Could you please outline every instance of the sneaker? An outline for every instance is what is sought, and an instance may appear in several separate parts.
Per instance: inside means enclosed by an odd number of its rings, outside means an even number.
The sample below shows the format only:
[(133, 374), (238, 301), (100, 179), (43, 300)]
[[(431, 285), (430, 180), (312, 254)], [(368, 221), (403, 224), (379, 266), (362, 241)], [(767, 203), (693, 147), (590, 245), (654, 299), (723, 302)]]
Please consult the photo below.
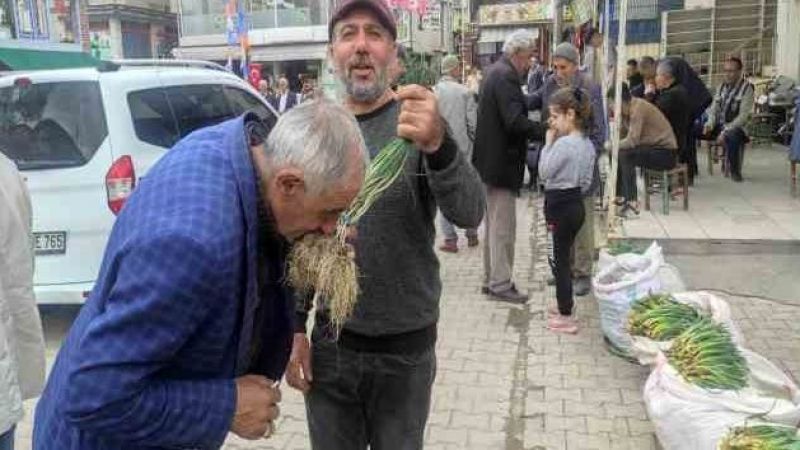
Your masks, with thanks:
[(575, 279), (573, 283), (573, 287), (574, 295), (579, 296), (584, 296), (588, 295), (591, 289), (591, 283), (589, 277), (581, 277), (576, 279)]
[(731, 177), (734, 182), (742, 182), (743, 180), (743, 179), (742, 175), (738, 174), (732, 174)]
[(479, 238), (476, 236), (469, 236), (467, 237), (468, 241), (468, 247), (477, 247), (479, 244)]
[(441, 251), (449, 253), (458, 253), (457, 239), (445, 239), (444, 242), (439, 248)]
[(576, 334), (578, 331), (578, 325), (573, 316), (568, 316), (558, 315), (549, 318), (547, 324), (547, 328), (552, 331), (559, 333), (572, 334)]
[(516, 304), (525, 304), (528, 300), (528, 296), (519, 292), (513, 284), (511, 287), (501, 291), (494, 291), (489, 288), (489, 293), (494, 300), (501, 301)]

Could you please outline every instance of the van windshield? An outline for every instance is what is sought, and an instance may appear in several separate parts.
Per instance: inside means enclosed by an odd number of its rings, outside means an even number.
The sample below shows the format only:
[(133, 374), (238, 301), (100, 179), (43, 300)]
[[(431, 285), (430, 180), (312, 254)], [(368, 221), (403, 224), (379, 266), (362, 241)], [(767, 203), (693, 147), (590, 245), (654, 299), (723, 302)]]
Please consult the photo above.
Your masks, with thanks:
[(30, 170), (80, 166), (87, 163), (93, 156), (107, 136), (108, 132), (99, 85), (97, 81), (77, 81), (42, 83), (30, 83), (26, 82), (0, 88), (0, 151), (16, 162), (20, 170)]

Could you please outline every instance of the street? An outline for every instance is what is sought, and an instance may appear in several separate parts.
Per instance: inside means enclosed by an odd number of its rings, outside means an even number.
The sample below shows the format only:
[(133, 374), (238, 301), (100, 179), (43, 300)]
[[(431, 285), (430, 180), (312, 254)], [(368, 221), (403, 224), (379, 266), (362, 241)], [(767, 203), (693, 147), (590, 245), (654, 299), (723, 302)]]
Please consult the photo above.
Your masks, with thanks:
[[(462, 248), (458, 254), (440, 254), (444, 287), (438, 345), (438, 369), (426, 438), (427, 450), (499, 449), (514, 450), (533, 449), (658, 449), (657, 442), (642, 401), (642, 389), (649, 370), (614, 356), (606, 350), (599, 324), (597, 305), (591, 297), (578, 298), (578, 315), (582, 330), (576, 336), (550, 334), (545, 328), (546, 301), (554, 296), (554, 288), (546, 286), (548, 244), (541, 215), (541, 197), (525, 194), (518, 201), (516, 282), (531, 294), (531, 301), (521, 308), (490, 301), (479, 292), (482, 270), (481, 250)], [(800, 257), (794, 255), (741, 257), (736, 255), (705, 257), (678, 256), (673, 260), (666, 259), (679, 267), (690, 287), (721, 288), (727, 284), (704, 274), (717, 273), (723, 264), (740, 269), (755, 258), (763, 265), (759, 276), (746, 280), (739, 277), (729, 290), (743, 297), (717, 293), (730, 302), (736, 320), (745, 335), (749, 347), (770, 359), (797, 380), (800, 373), (800, 299), (779, 297), (798, 290), (788, 267), (798, 267)], [(231, 436), (226, 443), (225, 449), (309, 449), (302, 397), (285, 384), (277, 435), (267, 441), (247, 441)], [(61, 339), (78, 309), (61, 307), (42, 310), (48, 346), (48, 363), (52, 363)], [(18, 449), (30, 449), (32, 401), (27, 403), (27, 418), (18, 425)], [(767, 301), (757, 296), (780, 296)], [(772, 285), (766, 294), (761, 286)]]

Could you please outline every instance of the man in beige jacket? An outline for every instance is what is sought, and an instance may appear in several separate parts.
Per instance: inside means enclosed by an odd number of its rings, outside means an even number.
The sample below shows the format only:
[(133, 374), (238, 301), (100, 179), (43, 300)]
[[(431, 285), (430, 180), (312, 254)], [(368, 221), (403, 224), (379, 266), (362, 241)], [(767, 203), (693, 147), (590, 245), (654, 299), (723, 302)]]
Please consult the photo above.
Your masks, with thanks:
[(31, 227), (31, 205), (25, 182), (12, 161), (0, 153), (0, 450), (13, 450), (15, 424), (24, 417), (22, 401), (39, 395), (43, 386), (45, 371), (44, 342), (41, 323), (32, 288), (34, 266)]

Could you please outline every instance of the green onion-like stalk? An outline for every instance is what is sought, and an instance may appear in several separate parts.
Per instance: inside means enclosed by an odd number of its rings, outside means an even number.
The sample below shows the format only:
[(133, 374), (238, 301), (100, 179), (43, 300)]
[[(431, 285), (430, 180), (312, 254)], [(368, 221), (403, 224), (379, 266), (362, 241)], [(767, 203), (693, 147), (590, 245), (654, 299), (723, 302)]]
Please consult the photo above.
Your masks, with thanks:
[(800, 436), (797, 428), (777, 425), (756, 425), (750, 426), (736, 427), (719, 443), (719, 450), (800, 450)]
[(355, 224), (369, 209), (382, 194), (402, 173), (408, 152), (409, 141), (401, 138), (395, 138), (382, 149), (369, 165), (366, 172), (364, 182), (358, 194), (348, 209), (340, 217), (338, 229), (338, 236), (343, 242), (347, 227)]

